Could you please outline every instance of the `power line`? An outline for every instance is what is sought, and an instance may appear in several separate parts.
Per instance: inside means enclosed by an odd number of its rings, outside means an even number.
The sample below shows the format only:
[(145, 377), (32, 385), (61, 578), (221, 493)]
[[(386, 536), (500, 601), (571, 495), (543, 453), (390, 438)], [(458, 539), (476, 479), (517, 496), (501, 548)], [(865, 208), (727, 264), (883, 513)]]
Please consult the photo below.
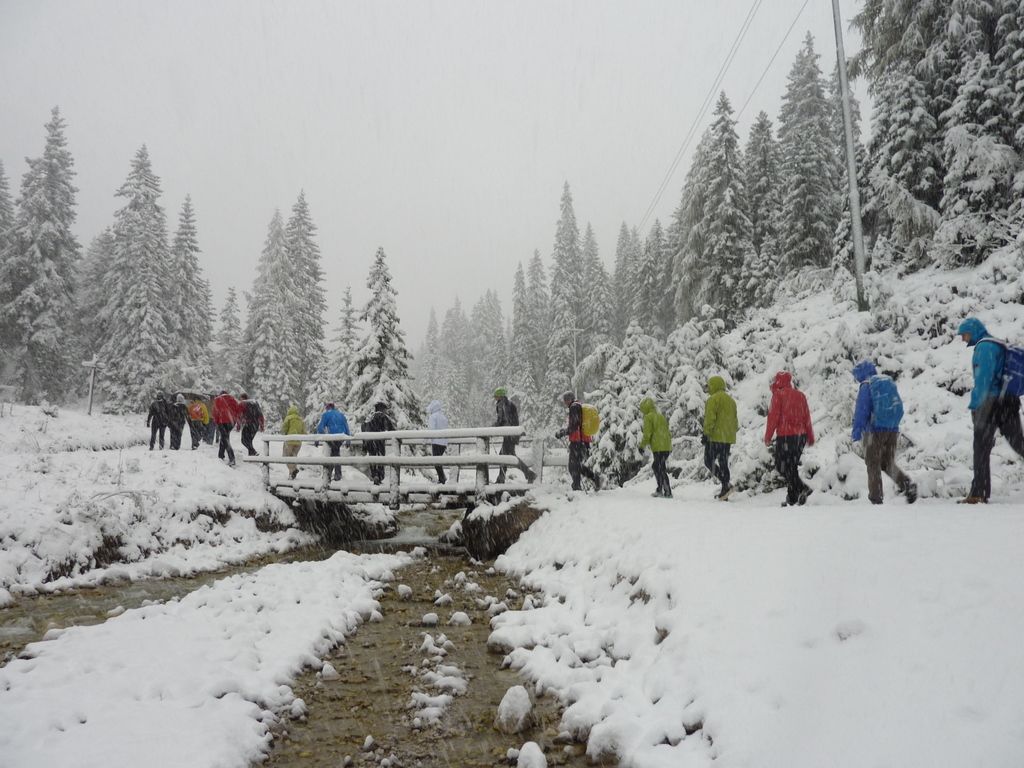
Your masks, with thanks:
[(779, 45), (769, 60), (756, 84), (737, 114), (735, 119), (738, 121), (766, 76), (769, 70), (788, 39), (798, 20), (809, 3), (809, 0), (804, 0), (804, 3), (798, 11)]
[(744, 38), (760, 5), (763, 0), (754, 0), (725, 58), (722, 63), (686, 136), (683, 141), (651, 202), (647, 208), (641, 220), (640, 229), (643, 229), (676, 171), (681, 160), (716, 93)]

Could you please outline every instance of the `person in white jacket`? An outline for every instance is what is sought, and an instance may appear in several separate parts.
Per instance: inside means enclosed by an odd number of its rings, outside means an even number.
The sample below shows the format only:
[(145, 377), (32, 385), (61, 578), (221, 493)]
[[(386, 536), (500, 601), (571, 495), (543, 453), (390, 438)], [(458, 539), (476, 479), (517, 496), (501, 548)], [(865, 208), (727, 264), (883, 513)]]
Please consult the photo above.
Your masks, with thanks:
[[(443, 407), (440, 401), (434, 400), (428, 404), (426, 411), (428, 415), (427, 426), (428, 430), (441, 430), (449, 428), (449, 421), (443, 411)], [(431, 442), (433, 456), (440, 456), (445, 454), (448, 442), (446, 438), (433, 438)], [(443, 467), (438, 465), (436, 469), (439, 484), (446, 484), (446, 476)]]

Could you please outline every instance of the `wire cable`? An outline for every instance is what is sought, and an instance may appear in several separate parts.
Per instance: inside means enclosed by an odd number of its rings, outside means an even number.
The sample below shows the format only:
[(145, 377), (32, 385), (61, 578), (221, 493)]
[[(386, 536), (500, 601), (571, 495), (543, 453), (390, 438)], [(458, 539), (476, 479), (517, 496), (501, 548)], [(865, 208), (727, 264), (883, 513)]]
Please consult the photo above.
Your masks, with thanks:
[(804, 0), (804, 3), (798, 11), (780, 43), (768, 62), (753, 89), (735, 116), (738, 121), (766, 76), (769, 70), (784, 46), (801, 15), (809, 3), (809, 0)]

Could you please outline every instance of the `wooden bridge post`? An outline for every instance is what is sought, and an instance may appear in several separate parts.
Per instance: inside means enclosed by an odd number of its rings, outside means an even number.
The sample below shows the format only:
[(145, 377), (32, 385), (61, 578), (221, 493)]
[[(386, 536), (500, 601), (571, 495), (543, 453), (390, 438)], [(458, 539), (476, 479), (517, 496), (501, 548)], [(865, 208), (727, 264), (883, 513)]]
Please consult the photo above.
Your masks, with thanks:
[[(267, 462), (262, 464), (261, 473), (265, 489), (269, 490), (270, 486), (270, 464)], [(263, 440), (264, 448), (264, 455), (268, 457), (270, 456), (270, 441), (266, 439)]]
[[(456, 464), (453, 469), (454, 477), (454, 482), (458, 484), (460, 476), (460, 465)], [(461, 456), (461, 449), (462, 445), (460, 441), (455, 443), (456, 449), (456, 455)]]
[[(328, 491), (333, 471), (333, 467), (329, 464), (323, 464), (323, 473), (321, 487), (320, 491)], [(329, 445), (328, 441), (324, 441), (325, 447), (329, 448), (326, 452), (329, 457), (330, 454)]]
[[(389, 506), (393, 509), (399, 509), (400, 489), (400, 467), (396, 465), (389, 466), (390, 472), (390, 491)], [(402, 441), (394, 437), (393, 442), (395, 455), (401, 456), (401, 451)]]
[[(489, 482), (489, 466), (487, 463), (477, 464), (476, 473), (476, 493), (478, 501), (485, 496), (485, 489)], [(490, 441), (488, 437), (481, 437), (477, 439), (477, 446), (479, 453), (483, 455), (486, 463), (486, 456), (489, 454), (489, 449)]]

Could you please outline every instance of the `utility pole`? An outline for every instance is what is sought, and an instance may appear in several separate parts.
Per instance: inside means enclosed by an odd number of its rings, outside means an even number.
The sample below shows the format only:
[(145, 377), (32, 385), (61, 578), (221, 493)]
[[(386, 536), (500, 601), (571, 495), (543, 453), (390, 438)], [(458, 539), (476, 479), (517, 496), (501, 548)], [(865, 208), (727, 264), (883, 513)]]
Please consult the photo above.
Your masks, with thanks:
[(94, 389), (96, 370), (101, 367), (95, 354), (92, 359), (93, 360), (83, 362), (82, 365), (90, 370), (88, 404), (87, 415), (91, 415), (93, 403)]
[(842, 26), (839, 5), (839, 0), (832, 0), (837, 54), (837, 59), (844, 124), (851, 220), (851, 229), (855, 258), (855, 277), (858, 311), (866, 311), (868, 306), (864, 291), (863, 279), (865, 268), (865, 258), (859, 192), (857, 182), (857, 173), (847, 65), (842, 33)]

